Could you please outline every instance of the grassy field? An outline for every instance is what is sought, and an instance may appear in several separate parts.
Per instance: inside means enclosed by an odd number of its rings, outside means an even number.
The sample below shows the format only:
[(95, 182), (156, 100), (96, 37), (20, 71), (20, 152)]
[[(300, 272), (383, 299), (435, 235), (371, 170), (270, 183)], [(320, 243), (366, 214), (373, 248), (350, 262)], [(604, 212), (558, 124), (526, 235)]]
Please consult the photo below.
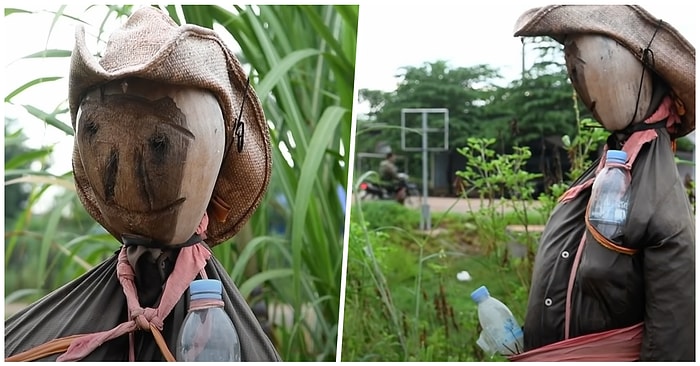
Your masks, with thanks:
[[(416, 211), (391, 202), (366, 202), (359, 207), (354, 205), (350, 231), (342, 357), (342, 361), (504, 361), (499, 355), (493, 358), (486, 357), (475, 343), (480, 331), (475, 305), (469, 294), (481, 285), (487, 286), (491, 293), (509, 306), (518, 320), (522, 321), (525, 310), (530, 273), (527, 258), (518, 258), (507, 250), (508, 246), (505, 242), (494, 250), (489, 250), (481, 241), (478, 215), (485, 213), (433, 213), (434, 228), (430, 234), (417, 231), (421, 215)], [(543, 224), (542, 215), (528, 215), (532, 225)], [(468, 282), (458, 280), (457, 273), (467, 271), (471, 278)], [(498, 220), (505, 224), (518, 221), (500, 215)]]

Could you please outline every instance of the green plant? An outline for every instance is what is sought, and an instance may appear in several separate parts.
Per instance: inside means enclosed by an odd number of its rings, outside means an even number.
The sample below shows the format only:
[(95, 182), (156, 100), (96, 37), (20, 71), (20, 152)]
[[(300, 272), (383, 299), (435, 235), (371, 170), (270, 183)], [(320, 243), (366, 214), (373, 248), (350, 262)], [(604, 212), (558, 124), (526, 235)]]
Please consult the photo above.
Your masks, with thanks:
[[(464, 213), (449, 213), (435, 214), (433, 230), (446, 230), (445, 233), (432, 232), (426, 233), (417, 229), (417, 211), (393, 203), (356, 200), (353, 204), (349, 234), (342, 361), (465, 361), (484, 360), (484, 356), (475, 344), (477, 329), (476, 307), (463, 289), (465, 284), (458, 282), (454, 276), (460, 268), (479, 266), (475, 270), (481, 280), (503, 271), (511, 279), (515, 271), (503, 269), (494, 256), (478, 253), (475, 257), (466, 255), (453, 241), (463, 235)], [(507, 287), (520, 284), (518, 280), (506, 280)], [(502, 293), (498, 285), (494, 284), (497, 292)], [(413, 220), (407, 220), (402, 216), (412, 216)], [(375, 222), (368, 221), (371, 214)], [(510, 220), (516, 220), (511, 212)], [(364, 175), (356, 181), (363, 181)]]
[[(480, 199), (488, 202), (472, 215), (479, 230), (479, 235), (487, 253), (495, 252), (503, 248), (503, 243), (508, 240), (506, 227), (509, 223), (506, 219), (506, 208), (513, 211), (518, 222), (525, 227), (526, 231), (529, 225), (528, 212), (534, 189), (532, 181), (542, 175), (526, 172), (523, 167), (531, 156), (529, 148), (515, 146), (512, 154), (497, 154), (491, 147), (495, 144), (495, 139), (489, 139), (469, 138), (465, 147), (456, 150), (467, 158), (465, 169), (456, 173), (465, 181), (469, 188), (465, 195), (471, 190), (478, 192)], [(496, 197), (502, 197), (507, 195), (510, 197), (508, 204), (496, 203)], [(508, 260), (508, 250), (501, 250), (503, 262)], [(534, 257), (529, 250), (528, 257)], [(527, 243), (528, 248), (535, 246)]]
[(695, 143), (686, 136), (676, 139), (676, 147), (678, 151), (693, 152), (695, 148)]
[(691, 179), (688, 177), (686, 177), (685, 184), (685, 188), (691, 205), (692, 211), (695, 215), (696, 209), (696, 197), (695, 193), (696, 191), (696, 184), (695, 180)]
[(605, 142), (609, 134), (598, 121), (591, 118), (587, 118), (581, 119), (581, 115), (578, 102), (579, 100), (576, 91), (572, 89), (572, 106), (574, 110), (577, 129), (575, 137), (573, 139), (568, 135), (562, 135), (562, 142), (567, 151), (571, 164), (571, 168), (567, 175), (571, 183), (587, 170), (593, 162), (590, 158), (592, 152), (596, 152), (601, 144)]
[(182, 6), (189, 23), (203, 12), (207, 12), (235, 38), (254, 71), (252, 79), (269, 120), (277, 122), (271, 132), (274, 145), (287, 147), (291, 159), (285, 158), (281, 149), (275, 149), (275, 170), (273, 178), (290, 203), (290, 219), (286, 238), (291, 247), (292, 285), (286, 279), (272, 282), (277, 292), (284, 294), (283, 300), (294, 306), (296, 329), (302, 329), (301, 306), (310, 301), (321, 323), (318, 328), (309, 330), (315, 337), (316, 355), (296, 354), (305, 347), (299, 334), (283, 341), (283, 354), (289, 355), (286, 360), (305, 359), (310, 356), (318, 360), (335, 360), (342, 263), (342, 225), (345, 216), (337, 192), (337, 186), (346, 187), (349, 154), (341, 152), (349, 147), (358, 10), (358, 6), (280, 6), (236, 7), (233, 11), (217, 6)]
[(567, 185), (563, 183), (558, 183), (551, 185), (548, 189), (548, 191), (543, 193), (538, 196), (538, 200), (540, 204), (537, 210), (540, 214), (540, 216), (544, 218), (546, 222), (554, 209), (558, 202), (559, 197), (568, 189)]
[[(413, 209), (404, 206), (394, 201), (388, 201), (379, 200), (375, 201), (367, 201), (362, 203), (362, 210), (365, 222), (367, 223), (369, 229), (375, 229), (384, 227), (417, 228), (420, 222), (420, 213)], [(359, 210), (353, 210), (351, 214), (355, 216), (359, 215)]]
[[(467, 255), (460, 249), (436, 242), (445, 241), (450, 242), (463, 235), (463, 230), (455, 224), (463, 214), (452, 214), (437, 218), (435, 226), (448, 231), (440, 236), (426, 235), (414, 228), (381, 227), (369, 230), (358, 211), (364, 210), (365, 202), (353, 206), (349, 235), (342, 361), (503, 361), (498, 357), (488, 360), (475, 343), (479, 331), (475, 305), (468, 294), (482, 283), (488, 285), (492, 292), (508, 303), (520, 319), (524, 313), (528, 289), (522, 286), (516, 270), (511, 266), (503, 267), (496, 257), (479, 252)], [(391, 300), (383, 296), (372, 277), (376, 270), (381, 271)], [(456, 273), (466, 269), (472, 274), (473, 282), (460, 282), (455, 277)], [(401, 346), (399, 334), (403, 334), (406, 349)], [(373, 249), (371, 258), (368, 251), (369, 244)]]

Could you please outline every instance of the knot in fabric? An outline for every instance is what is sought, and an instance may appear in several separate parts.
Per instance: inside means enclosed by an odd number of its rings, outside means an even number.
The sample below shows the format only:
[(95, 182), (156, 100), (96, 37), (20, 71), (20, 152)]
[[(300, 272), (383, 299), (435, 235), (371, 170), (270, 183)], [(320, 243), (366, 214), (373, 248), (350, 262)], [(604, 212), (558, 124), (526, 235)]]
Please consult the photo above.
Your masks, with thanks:
[(120, 256), (117, 265), (117, 272), (120, 282), (125, 280), (133, 283), (135, 275), (133, 270), (126, 257), (127, 256)]
[(142, 330), (150, 331), (150, 325), (152, 324), (159, 330), (163, 330), (163, 322), (158, 314), (157, 309), (149, 308), (138, 308), (130, 311), (130, 317), (135, 323), (138, 328)]

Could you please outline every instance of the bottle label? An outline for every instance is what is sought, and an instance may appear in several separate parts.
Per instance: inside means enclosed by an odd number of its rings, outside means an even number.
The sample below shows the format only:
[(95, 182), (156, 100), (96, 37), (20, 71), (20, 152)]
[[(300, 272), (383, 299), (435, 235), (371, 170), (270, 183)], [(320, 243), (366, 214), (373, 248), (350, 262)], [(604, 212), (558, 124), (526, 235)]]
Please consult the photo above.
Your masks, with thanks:
[(523, 335), (523, 331), (521, 327), (517, 324), (513, 318), (509, 318), (504, 322), (503, 327), (504, 333), (502, 334), (501, 347), (509, 352), (503, 352), (503, 354), (512, 354), (510, 355), (521, 353), (523, 350), (522, 339)]
[(621, 206), (627, 206), (622, 204), (615, 209), (614, 220), (615, 222), (622, 223), (626, 220), (626, 215), (627, 209)]

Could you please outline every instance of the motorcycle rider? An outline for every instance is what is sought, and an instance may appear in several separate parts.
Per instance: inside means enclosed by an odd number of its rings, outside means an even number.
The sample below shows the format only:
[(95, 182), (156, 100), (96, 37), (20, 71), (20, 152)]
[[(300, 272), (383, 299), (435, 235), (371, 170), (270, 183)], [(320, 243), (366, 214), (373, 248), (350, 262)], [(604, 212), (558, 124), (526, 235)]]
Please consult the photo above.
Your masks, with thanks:
[(379, 168), (379, 172), (381, 180), (388, 183), (390, 182), (393, 183), (397, 182), (399, 180), (398, 173), (398, 169), (394, 163), (396, 158), (392, 152), (386, 153), (385, 159), (381, 161)]
[(394, 194), (399, 203), (403, 204), (406, 197), (406, 182), (400, 178), (398, 170), (394, 162), (395, 162), (396, 157), (392, 152), (388, 152), (384, 160), (380, 164), (379, 169), (379, 173), (382, 184), (386, 187), (390, 194)]

